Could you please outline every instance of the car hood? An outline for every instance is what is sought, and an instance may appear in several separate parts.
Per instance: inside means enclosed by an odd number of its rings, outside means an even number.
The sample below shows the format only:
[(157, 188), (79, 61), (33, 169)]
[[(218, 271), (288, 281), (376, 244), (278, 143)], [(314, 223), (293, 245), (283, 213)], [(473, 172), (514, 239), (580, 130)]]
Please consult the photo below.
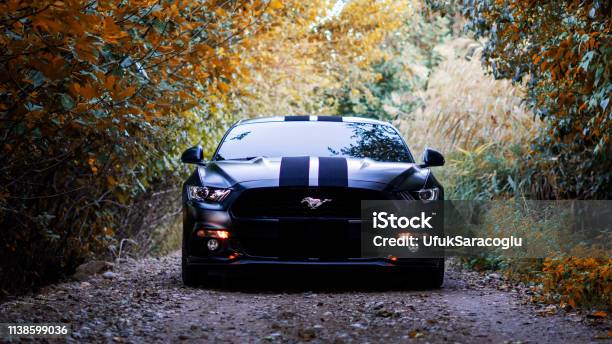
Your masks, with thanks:
[(353, 158), (335, 157), (331, 158), (301, 157), (266, 158), (261, 157), (250, 160), (238, 160), (212, 161), (198, 167), (197, 172), (202, 185), (218, 187), (256, 187), (293, 186), (317, 186), (362, 187), (367, 186), (378, 189), (418, 189), (424, 186), (430, 173), (429, 168), (422, 168), (413, 163), (380, 162), (365, 158)]

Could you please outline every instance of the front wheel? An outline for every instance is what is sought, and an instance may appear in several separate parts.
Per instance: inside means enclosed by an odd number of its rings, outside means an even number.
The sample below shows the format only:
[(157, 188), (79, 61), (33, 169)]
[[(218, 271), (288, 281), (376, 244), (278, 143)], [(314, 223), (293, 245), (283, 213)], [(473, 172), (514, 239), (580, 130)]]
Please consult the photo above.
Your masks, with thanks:
[(181, 269), (183, 284), (186, 286), (196, 286), (207, 281), (208, 273), (206, 269), (198, 266), (190, 266), (187, 261), (188, 252), (186, 248), (186, 242), (183, 241), (181, 253)]
[(182, 279), (185, 286), (193, 286), (197, 285), (199, 281), (197, 273), (194, 268), (194, 267), (188, 265), (186, 261), (186, 254), (184, 248), (182, 251), (181, 265)]
[(440, 266), (431, 270), (427, 271), (423, 276), (420, 284), (426, 288), (436, 289), (441, 287), (444, 281), (445, 270), (444, 261)]

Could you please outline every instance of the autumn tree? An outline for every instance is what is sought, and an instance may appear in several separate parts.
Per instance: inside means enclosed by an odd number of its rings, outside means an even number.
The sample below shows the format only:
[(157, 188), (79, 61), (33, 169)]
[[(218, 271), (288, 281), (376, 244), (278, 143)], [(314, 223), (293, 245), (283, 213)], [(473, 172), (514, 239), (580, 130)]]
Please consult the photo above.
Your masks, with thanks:
[(440, 16), (428, 14), (427, 7), (420, 3), (414, 3), (411, 8), (413, 12), (408, 16), (404, 17), (400, 26), (388, 34), (378, 47), (379, 53), (384, 57), (371, 62), (366, 68), (351, 72), (358, 75), (369, 75), (374, 76), (369, 78), (346, 78), (340, 88), (327, 91), (330, 97), (334, 98), (337, 105), (336, 112), (345, 115), (362, 116), (390, 121), (402, 119), (411, 121), (415, 119), (415, 110), (424, 104), (423, 99), (419, 95), (427, 86), (430, 75), (442, 58), (434, 47), (450, 37), (449, 20)]
[(389, 57), (383, 46), (386, 38), (391, 35), (415, 13), (416, 1), (372, 1), (360, 0), (331, 2), (322, 0), (308, 2), (296, 1), (284, 1), (284, 16), (280, 16), (275, 25), (250, 43), (243, 55), (249, 68), (252, 81), (242, 87), (236, 98), (237, 110), (245, 117), (284, 114), (328, 114), (337, 112), (336, 94), (344, 85), (351, 84), (355, 85), (376, 79), (377, 75), (370, 65)]
[[(502, 2), (471, 2), (465, 6), (464, 12), (469, 18), (468, 28), (488, 39), (484, 51), (483, 60), (497, 78), (511, 78), (517, 82), (526, 81), (528, 89), (527, 100), (539, 117), (544, 120), (546, 127), (535, 141), (531, 152), (534, 184), (534, 195), (541, 197), (599, 198), (608, 199), (612, 196), (612, 164), (611, 153), (612, 119), (610, 108), (610, 99), (612, 92), (611, 64), (612, 59), (610, 14), (612, 10), (611, 2), (605, 1), (535, 1), (513, 0)], [(547, 184), (552, 186), (553, 192), (545, 192)]]
[(235, 80), (243, 77), (239, 47), (244, 37), (263, 32), (283, 6), (279, 1), (240, 0), (152, 1), (23, 1), (11, 0), (0, 2), (0, 174), (0, 226), (3, 232), (0, 241), (0, 289), (7, 290), (36, 284), (72, 267), (92, 252), (99, 252), (113, 243), (116, 232), (124, 230), (133, 210), (130, 203), (144, 191), (159, 190), (178, 182), (177, 154), (190, 139), (188, 128), (196, 123), (224, 120), (220, 110)]

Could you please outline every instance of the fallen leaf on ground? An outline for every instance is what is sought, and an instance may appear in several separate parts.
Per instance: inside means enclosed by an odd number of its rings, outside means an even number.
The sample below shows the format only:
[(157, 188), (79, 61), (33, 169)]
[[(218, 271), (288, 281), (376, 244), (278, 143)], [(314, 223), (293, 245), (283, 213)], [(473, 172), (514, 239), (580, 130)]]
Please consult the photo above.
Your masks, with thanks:
[(603, 318), (607, 317), (608, 314), (606, 312), (602, 311), (597, 311), (592, 313), (591, 313), (586, 316), (589, 318)]
[(556, 314), (558, 310), (556, 306), (554, 305), (549, 305), (545, 307), (536, 311), (536, 313), (540, 314), (541, 315), (551, 315)]
[(381, 317), (390, 317), (395, 313), (382, 309), (384, 310), (379, 310), (376, 314), (376, 316)]
[(424, 335), (423, 333), (418, 331), (419, 330), (411, 330), (413, 331), (409, 332), (409, 336), (412, 338), (416, 338), (423, 337)]
[(315, 338), (316, 336), (315, 332), (314, 330), (309, 328), (310, 329), (302, 329), (298, 330), (298, 338), (299, 336), (302, 340), (309, 341)]

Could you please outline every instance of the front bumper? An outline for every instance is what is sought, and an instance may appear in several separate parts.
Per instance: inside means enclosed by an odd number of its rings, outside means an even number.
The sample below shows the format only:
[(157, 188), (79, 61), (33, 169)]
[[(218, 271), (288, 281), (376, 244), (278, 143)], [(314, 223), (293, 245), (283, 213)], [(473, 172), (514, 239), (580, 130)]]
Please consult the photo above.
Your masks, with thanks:
[[(184, 233), (187, 237), (186, 263), (190, 266), (211, 270), (275, 269), (292, 268), (342, 270), (380, 270), (389, 271), (412, 270), (430, 270), (442, 267), (445, 259), (439, 258), (401, 258), (397, 259), (377, 258), (359, 258), (359, 236), (360, 222), (355, 220), (346, 221), (348, 225), (346, 238), (351, 241), (355, 249), (346, 255), (347, 251), (329, 256), (310, 259), (308, 253), (302, 252), (296, 257), (278, 256), (264, 256), (250, 253), (242, 247), (239, 234), (245, 235), (244, 230), (240, 234), (235, 231), (236, 227), (241, 225), (240, 220), (235, 220), (227, 210), (206, 208), (207, 205), (188, 202), (184, 210)], [(205, 248), (205, 239), (198, 238), (193, 235), (198, 229), (215, 230), (227, 230), (230, 234), (230, 239), (222, 243), (221, 249), (213, 253), (207, 252)], [(273, 239), (279, 234), (278, 220), (265, 219), (254, 222), (248, 221), (249, 228), (263, 236)], [(306, 241), (299, 242), (305, 245)]]
[(264, 268), (274, 269), (275, 268), (305, 268), (328, 269), (358, 269), (381, 270), (429, 270), (439, 268), (444, 265), (444, 259), (439, 258), (425, 259), (399, 259), (392, 261), (388, 259), (374, 258), (351, 258), (344, 260), (323, 260), (314, 258), (301, 260), (276, 258), (272, 257), (248, 257), (239, 256), (234, 258), (218, 257), (204, 257), (190, 256), (186, 258), (188, 265), (214, 270), (232, 270)]

